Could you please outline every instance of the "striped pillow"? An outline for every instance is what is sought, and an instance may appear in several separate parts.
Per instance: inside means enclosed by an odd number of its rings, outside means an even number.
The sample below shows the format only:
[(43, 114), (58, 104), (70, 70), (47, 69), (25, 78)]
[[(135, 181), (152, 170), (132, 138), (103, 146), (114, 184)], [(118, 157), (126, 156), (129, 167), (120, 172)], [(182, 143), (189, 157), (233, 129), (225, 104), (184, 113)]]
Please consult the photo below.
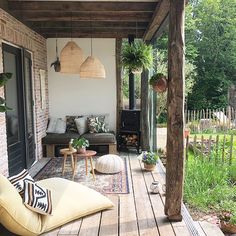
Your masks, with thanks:
[(41, 187), (35, 183), (31, 181), (25, 181), (24, 190), (25, 188), (24, 197), (24, 204), (31, 210), (44, 215), (51, 215), (52, 213), (52, 206), (51, 195), (51, 191), (45, 188)]
[(8, 179), (14, 186), (17, 190), (23, 199), (24, 193), (24, 181), (26, 180), (35, 182), (34, 181), (32, 177), (31, 177), (26, 169), (22, 170), (19, 174), (9, 177), (8, 178)]

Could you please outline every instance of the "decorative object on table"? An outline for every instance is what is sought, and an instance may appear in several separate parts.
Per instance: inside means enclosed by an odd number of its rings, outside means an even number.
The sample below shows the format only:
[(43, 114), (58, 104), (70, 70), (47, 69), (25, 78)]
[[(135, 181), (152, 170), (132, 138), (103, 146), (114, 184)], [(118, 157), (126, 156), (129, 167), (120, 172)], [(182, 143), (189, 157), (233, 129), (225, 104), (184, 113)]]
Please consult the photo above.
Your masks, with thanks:
[(144, 42), (140, 40), (136, 40), (138, 41), (135, 41), (130, 44), (128, 42), (123, 45), (121, 55), (121, 59), (122, 65), (126, 68), (131, 70), (133, 74), (139, 74), (141, 73), (143, 69), (147, 69), (151, 68), (153, 58), (152, 53), (152, 46), (148, 45)]
[(73, 146), (73, 143), (74, 139), (71, 139), (69, 143), (69, 151), (74, 152), (76, 152), (76, 150)]
[(161, 73), (156, 73), (158, 74), (154, 74), (149, 81), (149, 83), (153, 88), (154, 91), (161, 93), (165, 92), (167, 88), (167, 80), (165, 75)]
[(73, 148), (76, 148), (78, 153), (82, 154), (86, 152), (86, 147), (89, 147), (89, 141), (86, 139), (82, 137), (83, 138), (77, 138), (73, 140), (72, 145)]
[(110, 174), (114, 174), (119, 172), (123, 170), (124, 166), (124, 162), (123, 162), (122, 158), (117, 155), (111, 154), (107, 154), (102, 156), (97, 159), (95, 167), (96, 171), (97, 171), (101, 173)]
[(157, 162), (159, 157), (158, 156), (156, 153), (152, 152), (150, 152), (144, 151), (144, 153), (143, 151), (139, 157), (138, 155), (138, 159), (140, 159), (144, 164), (144, 168), (149, 171), (153, 171), (155, 169), (156, 165)]
[(223, 211), (219, 216), (220, 222), (220, 226), (221, 230), (225, 233), (229, 233), (232, 234), (236, 233), (236, 213), (233, 213), (229, 211)]
[[(73, 181), (79, 183), (95, 190), (101, 193), (108, 194), (120, 193), (125, 194), (129, 193), (129, 173), (128, 171), (129, 167), (129, 163), (125, 157), (124, 160), (124, 167), (122, 171), (118, 173), (114, 174), (104, 174), (100, 173), (95, 170), (96, 177), (96, 181), (93, 180), (92, 175), (86, 176), (86, 170), (84, 162), (84, 159), (78, 159), (77, 168)], [(63, 157), (59, 157), (55, 158), (51, 158), (50, 160), (38, 174), (34, 178), (36, 181), (47, 178), (58, 177), (62, 177)], [(73, 171), (65, 171), (63, 178), (70, 180), (72, 181)], [(66, 164), (66, 169), (71, 170), (70, 166), (71, 164), (69, 160)], [(93, 157), (93, 163), (96, 163), (97, 157)]]
[(56, 40), (56, 60), (52, 63), (51, 64), (51, 68), (53, 65), (55, 72), (60, 72), (61, 68), (60, 62), (58, 54), (57, 38)]
[(156, 194), (160, 192), (161, 187), (161, 183), (159, 181), (155, 181), (151, 183), (153, 184), (150, 185), (150, 189), (152, 193)]
[(74, 41), (69, 41), (62, 50), (60, 54), (61, 65), (61, 69), (60, 72), (62, 73), (75, 74), (79, 74), (81, 65), (84, 61), (83, 51), (82, 50)]
[[(5, 86), (5, 85), (10, 78), (11, 80), (12, 74), (13, 73), (0, 73), (0, 87)], [(7, 106), (6, 103), (5, 99), (1, 97), (0, 98), (0, 112), (6, 112), (8, 110), (13, 110)]]

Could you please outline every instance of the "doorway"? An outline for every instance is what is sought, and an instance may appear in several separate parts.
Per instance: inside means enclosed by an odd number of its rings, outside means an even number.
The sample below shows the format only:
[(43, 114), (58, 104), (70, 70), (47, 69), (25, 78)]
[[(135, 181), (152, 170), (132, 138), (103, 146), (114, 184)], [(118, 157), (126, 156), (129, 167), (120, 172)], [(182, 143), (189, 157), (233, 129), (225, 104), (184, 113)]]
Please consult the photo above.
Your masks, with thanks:
[(12, 72), (12, 78), (7, 83), (5, 87), (5, 94), (6, 104), (12, 109), (6, 112), (8, 158), (9, 176), (13, 175), (25, 168), (29, 168), (35, 160), (35, 152), (34, 129), (32, 86), (32, 71), (31, 54), (23, 49), (17, 48), (3, 43), (3, 58), (4, 72)]

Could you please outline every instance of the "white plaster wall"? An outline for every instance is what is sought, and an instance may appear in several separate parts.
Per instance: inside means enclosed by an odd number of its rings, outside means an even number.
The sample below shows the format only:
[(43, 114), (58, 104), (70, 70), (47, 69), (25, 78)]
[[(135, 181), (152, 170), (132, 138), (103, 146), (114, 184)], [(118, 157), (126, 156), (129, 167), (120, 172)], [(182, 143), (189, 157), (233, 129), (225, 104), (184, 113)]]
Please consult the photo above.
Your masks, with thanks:
[[(93, 39), (93, 55), (99, 58), (105, 67), (106, 73), (106, 79), (80, 79), (78, 75), (66, 74), (55, 72), (53, 68), (49, 66), (55, 59), (55, 51), (56, 39), (47, 39), (47, 50), (48, 72), (49, 100), (49, 117), (63, 118), (67, 115), (72, 115), (109, 114), (109, 129), (115, 131), (116, 125), (116, 79), (115, 56), (115, 39)], [(83, 50), (86, 59), (90, 53), (90, 39), (86, 39), (73, 39)], [(70, 39), (66, 39), (58, 39), (58, 47), (59, 55), (61, 50)]]

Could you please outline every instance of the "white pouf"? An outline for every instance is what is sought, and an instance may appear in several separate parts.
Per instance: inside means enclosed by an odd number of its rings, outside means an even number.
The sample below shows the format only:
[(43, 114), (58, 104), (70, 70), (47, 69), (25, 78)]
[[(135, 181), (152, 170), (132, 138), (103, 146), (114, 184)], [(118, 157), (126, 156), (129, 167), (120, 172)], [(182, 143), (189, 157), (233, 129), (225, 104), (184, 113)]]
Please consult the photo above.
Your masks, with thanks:
[(122, 159), (122, 158), (117, 155), (111, 154), (107, 154), (107, 155), (100, 156), (96, 162), (95, 167), (96, 171), (100, 172), (101, 173), (110, 174), (114, 174), (120, 172), (124, 167), (124, 163)]

